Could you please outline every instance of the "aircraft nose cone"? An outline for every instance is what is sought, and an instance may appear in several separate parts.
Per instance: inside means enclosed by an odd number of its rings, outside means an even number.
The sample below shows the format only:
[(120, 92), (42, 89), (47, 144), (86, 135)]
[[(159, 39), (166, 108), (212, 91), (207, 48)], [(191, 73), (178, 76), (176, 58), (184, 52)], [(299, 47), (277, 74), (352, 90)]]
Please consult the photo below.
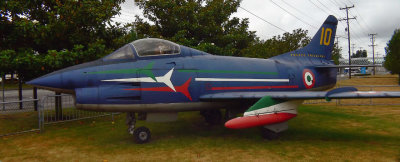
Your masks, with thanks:
[(35, 79), (28, 82), (26, 83), (28, 84), (38, 86), (44, 87), (59, 88), (63, 88), (62, 77), (61, 73), (57, 73), (59, 74), (51, 74), (40, 77)]

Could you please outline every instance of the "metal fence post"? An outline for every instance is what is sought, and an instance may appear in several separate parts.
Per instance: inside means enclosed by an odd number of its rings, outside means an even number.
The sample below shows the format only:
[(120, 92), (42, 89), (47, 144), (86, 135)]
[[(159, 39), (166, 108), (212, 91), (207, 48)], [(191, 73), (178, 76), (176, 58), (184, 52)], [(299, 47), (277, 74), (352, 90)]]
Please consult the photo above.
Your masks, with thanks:
[[(372, 98), (370, 98), (370, 105), (372, 105)], [(371, 85), (370, 87), (370, 91), (372, 91), (373, 87)], [(375, 72), (374, 71), (374, 73), (375, 73)]]
[(34, 104), (34, 110), (37, 111), (38, 111), (38, 102), (37, 98), (38, 100), (37, 91), (37, 87), (33, 87), (33, 99), (35, 99)]
[[(340, 107), (341, 104), (341, 99), (337, 99), (338, 102), (337, 103)], [(340, 88), (340, 85), (338, 85), (338, 88)]]
[(62, 110), (62, 104), (61, 97), (61, 93), (57, 92), (56, 91), (55, 102), (55, 106), (56, 120), (62, 120), (63, 113)]
[(5, 86), (4, 88), (5, 76), (3, 72), (1, 75), (2, 80), (1, 84), (2, 88), (2, 97), (3, 107), (3, 111), (5, 111), (5, 103), (4, 105), (5, 99)]
[(43, 129), (42, 131), (42, 119), (43, 117), (41, 113), (42, 109), (40, 106), (37, 110), (38, 116), (38, 128), (40, 133), (42, 133)]
[[(23, 101), (22, 100), (22, 77), (20, 76), (18, 76), (18, 84), (19, 90), (18, 91), (19, 97), (19, 101)], [(23, 103), (21, 102), (19, 104), (19, 108), (22, 109), (23, 109)]]

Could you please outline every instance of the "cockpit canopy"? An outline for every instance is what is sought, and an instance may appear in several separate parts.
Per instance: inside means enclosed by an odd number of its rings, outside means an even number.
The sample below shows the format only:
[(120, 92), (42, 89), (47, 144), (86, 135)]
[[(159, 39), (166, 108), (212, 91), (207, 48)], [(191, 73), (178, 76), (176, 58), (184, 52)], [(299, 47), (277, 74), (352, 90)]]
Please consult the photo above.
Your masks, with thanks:
[(134, 47), (136, 51), (138, 56), (142, 57), (147, 56), (166, 55), (172, 55), (179, 54), (180, 50), (179, 45), (169, 41), (161, 39), (151, 38), (146, 38), (148, 39), (143, 39), (137, 40), (131, 43)]
[(127, 44), (104, 58), (104, 60), (116, 60), (129, 59), (133, 59), (134, 57), (134, 55), (131, 45)]
[(141, 57), (151, 56), (166, 55), (175, 55), (180, 54), (180, 46), (177, 44), (166, 40), (154, 38), (145, 38), (147, 39), (142, 39), (134, 41), (122, 47), (111, 54), (105, 57), (104, 60), (117, 60), (130, 59), (134, 59), (134, 51), (132, 50), (135, 50), (138, 56)]

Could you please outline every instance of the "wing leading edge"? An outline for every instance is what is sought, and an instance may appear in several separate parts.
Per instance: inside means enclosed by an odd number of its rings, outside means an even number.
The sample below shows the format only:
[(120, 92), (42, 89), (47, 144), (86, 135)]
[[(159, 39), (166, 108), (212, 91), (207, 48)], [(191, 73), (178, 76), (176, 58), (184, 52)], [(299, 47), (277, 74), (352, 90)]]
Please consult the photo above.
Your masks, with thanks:
[(333, 99), (340, 99), (363, 98), (400, 98), (400, 91), (359, 91), (353, 87), (343, 87), (341, 88), (334, 89), (330, 91), (287, 91), (265, 92), (227, 92), (211, 94), (204, 95), (200, 97), (201, 100), (208, 101), (222, 100), (239, 99), (259, 99), (263, 97), (268, 96), (274, 99), (328, 99), (326, 100)]

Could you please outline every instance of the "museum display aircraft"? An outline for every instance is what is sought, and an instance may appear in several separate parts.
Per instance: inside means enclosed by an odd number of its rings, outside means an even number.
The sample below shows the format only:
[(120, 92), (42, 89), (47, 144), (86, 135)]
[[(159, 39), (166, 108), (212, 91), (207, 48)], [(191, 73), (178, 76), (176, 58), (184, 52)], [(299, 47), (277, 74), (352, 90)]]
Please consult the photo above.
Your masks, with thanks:
[[(177, 119), (178, 112), (189, 111), (200, 111), (208, 123), (217, 123), (222, 119), (220, 109), (226, 109), (225, 116), (229, 119), (225, 124), (226, 128), (238, 129), (254, 127), (262, 127), (264, 137), (274, 138), (281, 132), (288, 128), (288, 120), (297, 116), (297, 107), (306, 99), (368, 98), (373, 97), (400, 97), (400, 92), (376, 91), (359, 91), (352, 87), (339, 88), (327, 91), (335, 86), (338, 66), (334, 65), (331, 55), (338, 21), (334, 16), (329, 16), (317, 32), (308, 45), (303, 48), (265, 59), (219, 56), (214, 55), (174, 43), (166, 40), (151, 38), (137, 40), (124, 46), (112, 53), (98, 60), (62, 69), (33, 80), (27, 83), (37, 87), (75, 95), (76, 108), (86, 110), (116, 112), (127, 112), (128, 132), (134, 135), (135, 140), (139, 143), (149, 142), (151, 136), (149, 128), (143, 127), (135, 128), (137, 118), (149, 121), (172, 121)], [(245, 112), (242, 117), (236, 117), (236, 114)]]

